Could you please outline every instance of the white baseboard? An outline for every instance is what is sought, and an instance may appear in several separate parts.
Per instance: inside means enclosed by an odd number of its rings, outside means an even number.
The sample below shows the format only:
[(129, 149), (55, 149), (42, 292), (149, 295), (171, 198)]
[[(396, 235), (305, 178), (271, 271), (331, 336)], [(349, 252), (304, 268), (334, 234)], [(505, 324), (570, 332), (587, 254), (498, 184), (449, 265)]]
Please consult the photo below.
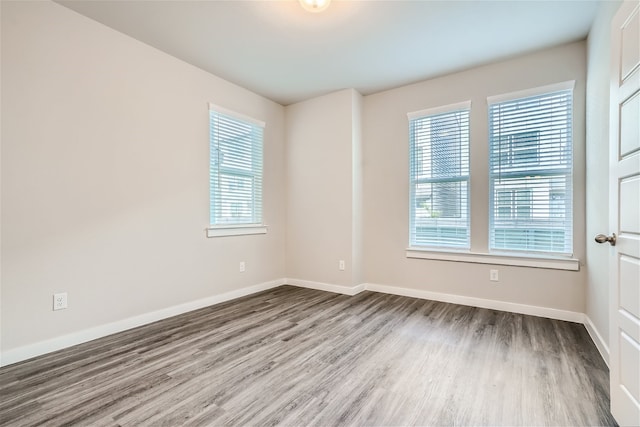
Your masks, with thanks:
[(252, 294), (280, 286), (285, 283), (283, 278), (212, 296), (166, 308), (121, 320), (42, 341), (2, 352), (0, 360), (0, 366), (5, 366), (58, 350), (147, 324), (191, 311)]
[(365, 284), (356, 285), (352, 287), (341, 285), (330, 284), (299, 279), (289, 278), (284, 279), (286, 284), (299, 287), (305, 288), (325, 291), (353, 296), (362, 291), (365, 290)]
[(366, 290), (370, 291), (484, 308), (574, 322), (584, 324), (588, 332), (606, 363), (608, 364), (609, 352), (608, 347), (589, 318), (583, 313), (529, 305), (414, 289), (368, 283), (351, 286), (338, 285), (292, 278), (283, 278), (197, 300), (80, 331), (2, 352), (0, 359), (0, 366), (5, 366), (68, 347), (164, 319), (198, 309), (263, 291), (287, 284), (293, 286), (337, 293), (352, 296)]
[(527, 305), (516, 303), (485, 299), (474, 297), (405, 288), (368, 283), (364, 285), (366, 290), (410, 297), (444, 302), (509, 312), (536, 316), (579, 323), (583, 323), (584, 314), (575, 312), (544, 307)]
[(588, 316), (589, 315), (584, 314), (584, 319), (583, 323), (592, 340), (596, 346), (601, 356), (607, 365), (609, 367), (609, 350), (608, 346), (606, 342), (600, 334), (598, 330), (595, 325)]
[(578, 323), (584, 323), (584, 314), (582, 313), (544, 307), (472, 297), (421, 290), (376, 284), (366, 283), (351, 287), (304, 280), (286, 278), (284, 283), (295, 286), (349, 295), (354, 295), (365, 290), (370, 291), (437, 301), (510, 312)]

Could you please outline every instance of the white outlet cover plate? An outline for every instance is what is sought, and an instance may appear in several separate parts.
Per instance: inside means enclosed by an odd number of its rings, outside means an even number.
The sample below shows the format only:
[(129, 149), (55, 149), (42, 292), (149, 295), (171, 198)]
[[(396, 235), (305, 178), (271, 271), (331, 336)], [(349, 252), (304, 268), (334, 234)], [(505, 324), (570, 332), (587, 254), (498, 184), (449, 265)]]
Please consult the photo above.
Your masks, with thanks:
[(57, 293), (53, 295), (53, 310), (58, 310), (65, 309), (69, 306), (68, 305), (67, 293)]

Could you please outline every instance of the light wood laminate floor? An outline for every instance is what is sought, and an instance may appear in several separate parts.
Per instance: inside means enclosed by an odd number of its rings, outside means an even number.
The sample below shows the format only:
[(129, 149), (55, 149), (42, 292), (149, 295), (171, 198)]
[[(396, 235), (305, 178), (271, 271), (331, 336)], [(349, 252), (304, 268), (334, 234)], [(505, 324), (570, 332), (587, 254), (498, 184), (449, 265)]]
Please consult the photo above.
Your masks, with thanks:
[(87, 425), (96, 426), (261, 425), (317, 426), (352, 425), (616, 425), (609, 411), (608, 370), (582, 324), (364, 291), (354, 297), (284, 286), (265, 292), (181, 315), (0, 369), (0, 425)]

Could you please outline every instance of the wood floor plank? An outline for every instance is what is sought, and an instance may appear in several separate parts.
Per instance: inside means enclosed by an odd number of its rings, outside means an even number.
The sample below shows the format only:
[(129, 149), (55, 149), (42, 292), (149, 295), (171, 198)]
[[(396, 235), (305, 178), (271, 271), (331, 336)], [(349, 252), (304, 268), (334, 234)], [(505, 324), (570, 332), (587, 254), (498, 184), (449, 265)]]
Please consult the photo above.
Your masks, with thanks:
[(254, 425), (333, 426), (396, 425), (616, 425), (609, 411), (608, 370), (582, 324), (364, 291), (354, 297), (284, 286), (188, 313), (0, 369), (0, 425), (167, 426)]

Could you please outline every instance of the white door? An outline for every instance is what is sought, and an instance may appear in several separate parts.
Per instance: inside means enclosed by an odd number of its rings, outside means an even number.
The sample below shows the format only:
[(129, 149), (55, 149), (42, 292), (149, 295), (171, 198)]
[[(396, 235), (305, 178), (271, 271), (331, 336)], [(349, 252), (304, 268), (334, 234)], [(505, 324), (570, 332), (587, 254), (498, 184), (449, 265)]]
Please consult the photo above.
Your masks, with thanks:
[(640, 426), (640, 90), (640, 1), (624, 1), (612, 22), (611, 44), (612, 58), (611, 76), (610, 145), (610, 229), (618, 236), (611, 249), (610, 306), (610, 354), (611, 412), (620, 425)]

